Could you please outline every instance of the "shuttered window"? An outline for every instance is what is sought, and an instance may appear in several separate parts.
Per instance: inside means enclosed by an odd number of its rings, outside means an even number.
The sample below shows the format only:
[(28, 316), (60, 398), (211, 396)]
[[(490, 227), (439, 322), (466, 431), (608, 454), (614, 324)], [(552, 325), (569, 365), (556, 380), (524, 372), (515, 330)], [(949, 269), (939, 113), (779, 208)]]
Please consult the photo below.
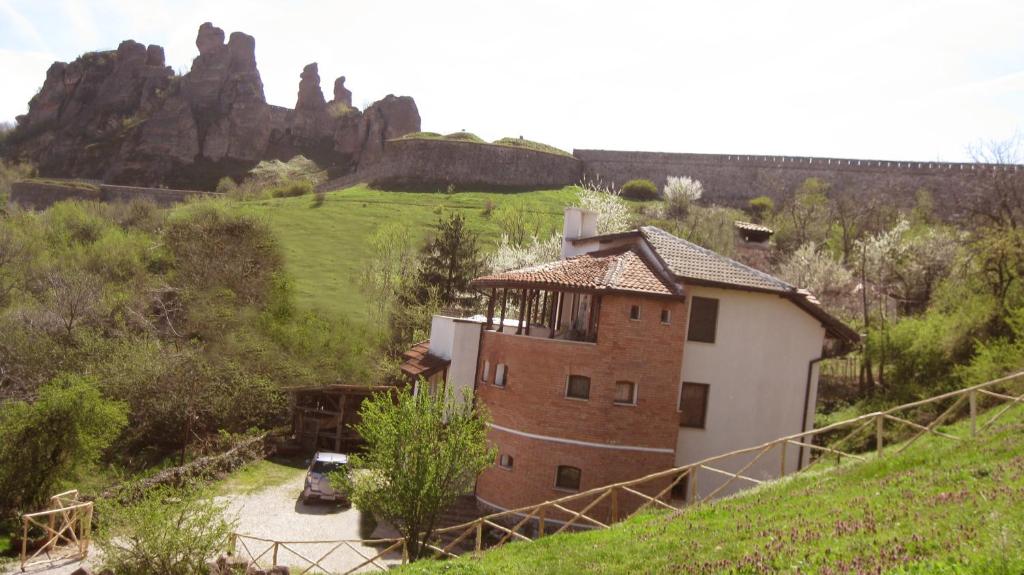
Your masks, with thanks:
[(566, 392), (566, 397), (577, 399), (589, 399), (590, 383), (590, 378), (585, 376), (575, 375), (570, 375), (568, 378)]
[(701, 428), (705, 427), (706, 414), (708, 401), (709, 389), (709, 384), (684, 382), (682, 387), (679, 410), (680, 412), (680, 426), (684, 427)]
[(636, 383), (625, 381), (618, 381), (615, 385), (615, 394), (614, 403), (622, 405), (634, 405), (636, 402)]
[(559, 489), (577, 491), (580, 489), (581, 479), (581, 469), (570, 466), (558, 466), (557, 470), (555, 487)]
[(698, 297), (693, 296), (690, 302), (690, 317), (688, 329), (688, 340), (697, 342), (714, 343), (716, 339), (716, 333), (719, 303), (718, 299)]

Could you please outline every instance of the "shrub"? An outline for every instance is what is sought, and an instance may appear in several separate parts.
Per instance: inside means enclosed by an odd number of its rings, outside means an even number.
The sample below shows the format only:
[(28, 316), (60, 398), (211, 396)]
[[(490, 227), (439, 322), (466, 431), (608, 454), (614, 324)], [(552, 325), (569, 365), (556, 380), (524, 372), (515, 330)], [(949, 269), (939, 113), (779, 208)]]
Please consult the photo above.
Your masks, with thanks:
[(228, 177), (222, 177), (218, 182), (215, 189), (216, 193), (230, 194), (236, 191), (238, 186), (236, 182), (232, 178)]
[(102, 551), (103, 567), (121, 575), (144, 575), (152, 573), (171, 575), (189, 575), (208, 572), (207, 561), (215, 557), (226, 545), (227, 540), (234, 527), (234, 522), (224, 518), (226, 505), (195, 493), (159, 488), (152, 491), (134, 505), (123, 505), (104, 499), (98, 510), (104, 519), (97, 533), (97, 542)]
[(494, 144), (506, 146), (522, 148), (565, 156), (571, 156), (571, 154), (558, 148), (546, 144), (525, 139), (521, 137), (517, 138), (507, 137), (495, 141)]
[(764, 195), (751, 199), (748, 204), (748, 211), (755, 223), (762, 223), (774, 213), (774, 201), (769, 197)]
[(674, 218), (683, 218), (688, 214), (692, 203), (703, 196), (703, 187), (700, 181), (686, 177), (668, 176), (664, 191), (666, 210), (666, 216)]
[(312, 183), (306, 180), (294, 180), (276, 187), (271, 190), (272, 197), (295, 197), (313, 193), (313, 187)]
[(5, 404), (0, 410), (0, 512), (6, 515), (16, 510), (27, 511), (39, 507), (62, 486), (74, 480), (89, 465), (94, 464), (127, 423), (126, 408), (123, 404), (105, 399), (93, 381), (82, 377), (68, 375), (59, 377), (41, 387), (34, 403), (16, 402)]
[(486, 200), (483, 207), (481, 211), (481, 215), (486, 219), (490, 219), (492, 215), (495, 208), (495, 203), (491, 200)]
[(627, 182), (621, 187), (621, 195), (626, 198), (645, 201), (652, 200), (657, 200), (659, 197), (657, 186), (649, 180), (645, 179), (635, 179)]
[(326, 192), (320, 190), (316, 190), (314, 194), (314, 198), (311, 207), (315, 208), (319, 208), (325, 203), (326, 197)]

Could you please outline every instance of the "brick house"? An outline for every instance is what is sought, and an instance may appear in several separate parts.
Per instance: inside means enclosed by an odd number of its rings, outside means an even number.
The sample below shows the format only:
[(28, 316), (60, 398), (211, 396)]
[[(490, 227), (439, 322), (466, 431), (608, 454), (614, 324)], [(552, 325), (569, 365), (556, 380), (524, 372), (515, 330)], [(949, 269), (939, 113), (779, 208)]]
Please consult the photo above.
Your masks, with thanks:
[[(856, 333), (823, 310), (810, 293), (653, 227), (600, 236), (596, 234), (596, 214), (569, 207), (565, 213), (562, 259), (542, 265), (480, 277), (472, 285), (488, 294), (488, 314), (469, 318), (434, 317), (429, 341), (407, 352), (403, 370), (412, 377), (472, 390), (493, 417), (489, 437), (500, 453), (494, 465), (479, 477), (475, 497), (484, 507), (500, 510), (516, 508), (681, 465), (812, 427), (818, 381), (817, 361), (859, 339)], [(744, 473), (760, 479), (778, 476), (781, 464), (776, 460), (753, 466)], [(709, 493), (725, 479), (709, 477), (693, 487), (699, 495)], [(785, 464), (790, 471), (805, 463), (808, 454), (793, 449)], [(684, 499), (690, 491), (681, 483), (671, 496)]]

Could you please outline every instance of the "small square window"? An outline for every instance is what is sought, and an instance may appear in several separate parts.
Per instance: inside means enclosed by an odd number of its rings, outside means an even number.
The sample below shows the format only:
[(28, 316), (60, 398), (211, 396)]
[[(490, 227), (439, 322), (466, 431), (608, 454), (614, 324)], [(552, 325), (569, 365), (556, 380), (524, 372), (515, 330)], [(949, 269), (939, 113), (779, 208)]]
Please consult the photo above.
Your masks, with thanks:
[(671, 314), (670, 310), (666, 309), (661, 309), (661, 324), (671, 324)]
[(555, 487), (562, 490), (579, 491), (581, 483), (581, 469), (570, 466), (558, 466), (557, 470)]
[(690, 302), (690, 316), (688, 328), (688, 341), (715, 343), (718, 316), (719, 300), (693, 296)]
[(590, 383), (590, 378), (585, 376), (575, 375), (570, 375), (568, 378), (566, 392), (566, 397), (571, 398), (584, 400), (589, 399)]
[(494, 381), (494, 385), (498, 387), (506, 387), (508, 378), (508, 366), (505, 364), (499, 363), (496, 368), (496, 372)]
[(615, 385), (615, 396), (614, 403), (622, 405), (636, 405), (636, 385), (634, 382), (622, 381), (618, 381)]
[(490, 369), (490, 365), (488, 360), (485, 360), (481, 374), (481, 381), (486, 382), (488, 381)]
[(685, 476), (672, 486), (670, 497), (675, 500), (687, 500), (688, 496), (689, 478), (689, 472)]
[(630, 320), (640, 320), (640, 305), (632, 305), (630, 309)]
[(705, 424), (708, 401), (709, 389), (709, 384), (684, 382), (682, 386), (680, 401), (680, 426), (685, 427), (700, 428), (704, 428)]
[(501, 454), (499, 458), (499, 466), (504, 469), (511, 470), (514, 465), (514, 459), (511, 455), (505, 454)]

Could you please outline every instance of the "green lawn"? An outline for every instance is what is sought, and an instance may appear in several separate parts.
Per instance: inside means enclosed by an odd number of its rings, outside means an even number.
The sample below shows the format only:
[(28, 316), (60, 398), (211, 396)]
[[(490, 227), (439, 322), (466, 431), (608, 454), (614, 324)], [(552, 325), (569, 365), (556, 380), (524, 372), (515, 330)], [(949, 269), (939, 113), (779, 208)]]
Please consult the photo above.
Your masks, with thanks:
[[(899, 456), (889, 450), (884, 458), (783, 480), (729, 499), (687, 510), (676, 517), (660, 512), (646, 513), (606, 530), (547, 537), (533, 543), (516, 543), (485, 553), (482, 558), (418, 563), (399, 571), (405, 573), (809, 573), (1024, 574), (1024, 408), (1007, 413), (990, 433), (959, 444), (942, 438), (924, 438)], [(944, 428), (964, 435), (963, 426)]]
[(214, 492), (219, 495), (230, 495), (247, 494), (283, 484), (289, 481), (300, 481), (307, 470), (301, 461), (283, 460), (273, 460), (260, 460), (249, 463), (213, 485)]
[(366, 318), (366, 306), (358, 288), (358, 275), (363, 263), (372, 256), (366, 241), (379, 226), (392, 222), (408, 227), (409, 234), (419, 242), (426, 236), (429, 226), (436, 222), (442, 213), (457, 210), (463, 213), (471, 229), (480, 233), (484, 249), (490, 250), (499, 237), (499, 228), (494, 219), (483, 214), (489, 202), (496, 208), (508, 202), (518, 202), (527, 210), (537, 214), (553, 229), (561, 229), (562, 208), (576, 200), (572, 189), (515, 193), (460, 192), (451, 194), (379, 191), (358, 186), (327, 194), (325, 203), (319, 208), (312, 207), (312, 196), (280, 198), (235, 204), (242, 209), (266, 217), (283, 245), (287, 268), (294, 279), (297, 302), (302, 307), (357, 319)]

